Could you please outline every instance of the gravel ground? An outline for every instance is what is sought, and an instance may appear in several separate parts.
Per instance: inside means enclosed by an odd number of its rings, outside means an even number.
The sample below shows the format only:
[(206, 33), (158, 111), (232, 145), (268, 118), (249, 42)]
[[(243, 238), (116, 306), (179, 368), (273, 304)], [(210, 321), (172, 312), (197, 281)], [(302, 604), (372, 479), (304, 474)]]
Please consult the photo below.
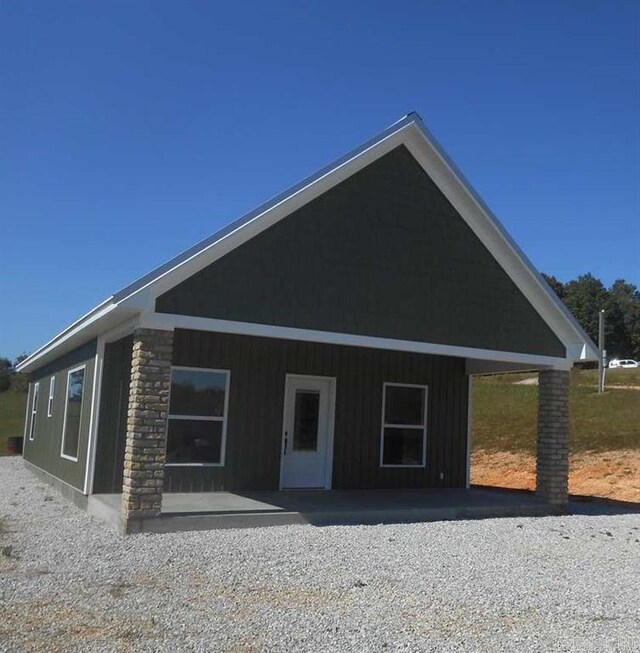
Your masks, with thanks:
[(23, 468), (20, 458), (0, 459), (0, 517), (3, 523), (0, 546), (0, 651), (252, 651), (358, 651), (640, 651), (640, 515), (578, 515), (561, 517), (449, 522), (408, 525), (329, 527), (298, 526), (121, 537), (97, 520), (65, 502)]

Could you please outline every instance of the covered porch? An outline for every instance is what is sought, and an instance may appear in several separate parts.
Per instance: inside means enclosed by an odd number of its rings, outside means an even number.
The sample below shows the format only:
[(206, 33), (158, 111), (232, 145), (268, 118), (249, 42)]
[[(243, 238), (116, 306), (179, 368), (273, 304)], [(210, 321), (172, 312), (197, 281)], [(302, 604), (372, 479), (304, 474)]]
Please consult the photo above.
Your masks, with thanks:
[[(567, 505), (568, 452), (568, 362), (564, 360), (516, 360), (486, 360), (369, 348), (181, 330), (138, 329), (122, 350), (124, 358), (132, 348), (129, 391), (121, 392), (120, 442), (110, 459), (122, 464), (110, 488), (91, 493), (88, 510), (113, 524), (123, 532), (165, 531), (309, 523), (318, 525), (394, 523), (466, 518), (548, 514), (560, 511)], [(473, 375), (509, 370), (537, 368), (539, 374), (537, 495), (473, 488), (469, 488), (469, 458), (471, 447), (471, 384)], [(226, 378), (219, 402), (221, 431), (219, 463), (206, 465), (170, 459), (166, 424), (171, 425), (170, 390), (179, 382), (174, 370), (186, 370), (192, 376), (210, 368)], [(327, 405), (324, 473), (312, 483), (283, 483), (283, 462), (286, 458), (288, 425), (285, 395), (293, 371), (293, 378), (312, 373), (315, 378), (333, 378), (333, 397)], [(385, 390), (391, 381), (400, 388), (418, 389), (420, 410), (415, 422), (386, 418)], [(420, 453), (406, 465), (404, 459), (387, 464), (384, 446), (387, 430), (396, 428), (419, 434)], [(320, 400), (316, 405), (313, 433), (321, 433)], [(230, 425), (229, 437), (225, 439), (227, 417)], [(110, 457), (102, 455), (97, 458), (102, 463)], [(340, 389), (336, 399), (336, 381)]]
[[(164, 493), (160, 516), (135, 520), (135, 527), (128, 532), (169, 532), (195, 530), (260, 527), (299, 524), (311, 524), (315, 526), (348, 525), (367, 525), (525, 516), (538, 516), (558, 513), (560, 509), (534, 494), (524, 491), (473, 487), (468, 489), (460, 488), (404, 490), (319, 490)], [(121, 522), (121, 510), (122, 494), (103, 494), (90, 496), (87, 511), (119, 529)]]

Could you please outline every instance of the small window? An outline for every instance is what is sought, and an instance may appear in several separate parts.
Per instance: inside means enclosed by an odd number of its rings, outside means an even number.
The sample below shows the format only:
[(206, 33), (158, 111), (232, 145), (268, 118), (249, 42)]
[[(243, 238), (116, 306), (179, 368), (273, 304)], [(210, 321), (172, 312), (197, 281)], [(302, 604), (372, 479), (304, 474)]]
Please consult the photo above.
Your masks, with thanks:
[(168, 427), (166, 465), (207, 465), (220, 466), (224, 464), (229, 377), (229, 371), (198, 368), (173, 367), (172, 372)]
[(68, 371), (66, 402), (63, 429), (61, 456), (77, 463), (81, 422), (85, 374), (85, 366)]
[(47, 416), (50, 418), (53, 414), (53, 405), (55, 389), (55, 377), (51, 377), (50, 381), (49, 390), (48, 402), (47, 407)]
[(32, 441), (35, 439), (35, 433), (37, 417), (37, 410), (39, 391), (39, 383), (35, 383), (33, 387), (33, 391), (31, 409), (31, 416), (29, 430), (29, 440)]
[(427, 403), (427, 386), (385, 383), (383, 387), (383, 398), (381, 444), (381, 467), (424, 467), (426, 460), (426, 425)]

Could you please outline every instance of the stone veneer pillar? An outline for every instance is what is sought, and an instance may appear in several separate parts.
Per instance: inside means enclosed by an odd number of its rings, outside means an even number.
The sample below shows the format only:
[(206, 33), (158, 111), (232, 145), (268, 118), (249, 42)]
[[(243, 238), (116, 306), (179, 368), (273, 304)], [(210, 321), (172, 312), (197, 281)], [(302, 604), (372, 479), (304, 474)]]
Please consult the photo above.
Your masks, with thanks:
[(558, 370), (545, 370), (539, 372), (537, 457), (536, 470), (537, 474), (536, 493), (550, 504), (560, 507), (568, 503), (569, 407), (569, 372)]
[(173, 332), (148, 329), (139, 329), (134, 332), (133, 341), (131, 375), (128, 410), (121, 510), (121, 527), (125, 534), (136, 530), (136, 520), (160, 516), (166, 454), (166, 444), (173, 341)]

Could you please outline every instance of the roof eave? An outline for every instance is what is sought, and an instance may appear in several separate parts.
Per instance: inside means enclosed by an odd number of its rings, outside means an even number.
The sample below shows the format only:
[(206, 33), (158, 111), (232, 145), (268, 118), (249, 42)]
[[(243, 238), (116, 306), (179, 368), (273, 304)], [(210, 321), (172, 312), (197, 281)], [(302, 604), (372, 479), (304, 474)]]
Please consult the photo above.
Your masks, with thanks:
[[(113, 302), (114, 298), (110, 297), (92, 309), (55, 336), (44, 345), (31, 354), (16, 367), (16, 371), (27, 373), (33, 371), (46, 364), (51, 358), (60, 356), (67, 351), (81, 345), (87, 340), (91, 339), (92, 335), (87, 334), (88, 327), (96, 326), (117, 309), (117, 304)], [(65, 348), (65, 352), (59, 351), (68, 342), (70, 346)]]

